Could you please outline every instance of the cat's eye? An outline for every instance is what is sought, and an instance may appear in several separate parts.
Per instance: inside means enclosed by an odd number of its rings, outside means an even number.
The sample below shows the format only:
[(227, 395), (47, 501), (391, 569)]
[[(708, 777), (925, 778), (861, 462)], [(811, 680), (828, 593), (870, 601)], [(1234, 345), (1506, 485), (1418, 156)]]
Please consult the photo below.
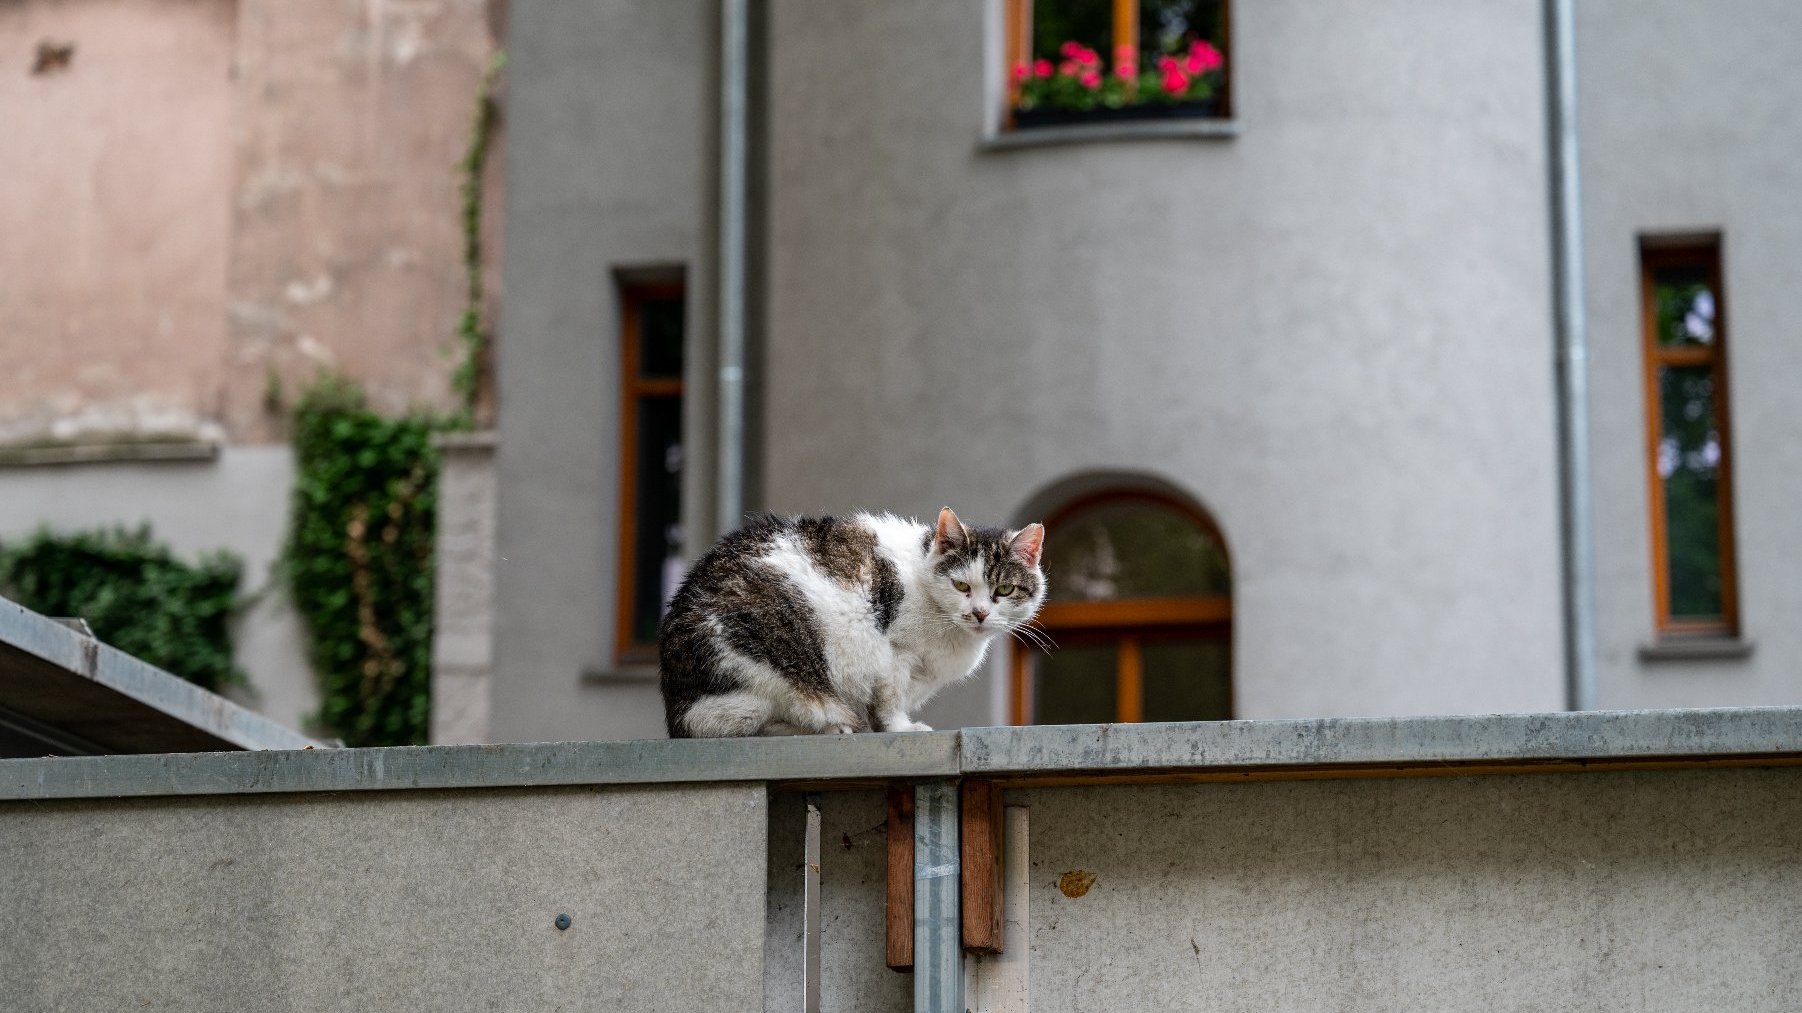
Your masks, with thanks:
[(969, 593), (971, 588), (968, 583), (954, 579), (952, 582), (954, 587), (961, 593)]
[(1003, 584), (995, 587), (994, 591), (997, 598), (1011, 596), (1016, 589), (1013, 585)]

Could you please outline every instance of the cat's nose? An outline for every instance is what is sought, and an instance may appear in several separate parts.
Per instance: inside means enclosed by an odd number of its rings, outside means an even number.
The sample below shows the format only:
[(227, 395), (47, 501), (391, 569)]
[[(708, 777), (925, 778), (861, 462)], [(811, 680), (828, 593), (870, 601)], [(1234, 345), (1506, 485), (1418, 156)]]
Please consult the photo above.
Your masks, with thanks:
[(972, 613), (977, 623), (983, 622), (989, 613), (989, 610), (980, 608), (973, 608)]

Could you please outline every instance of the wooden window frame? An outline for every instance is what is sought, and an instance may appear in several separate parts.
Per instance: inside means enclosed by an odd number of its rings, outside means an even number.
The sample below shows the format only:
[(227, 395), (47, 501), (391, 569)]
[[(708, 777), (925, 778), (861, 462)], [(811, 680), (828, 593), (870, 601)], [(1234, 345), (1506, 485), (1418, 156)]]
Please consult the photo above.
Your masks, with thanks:
[[(1112, 643), (1116, 645), (1115, 694), (1117, 723), (1135, 723), (1143, 720), (1143, 647), (1145, 642), (1163, 639), (1217, 639), (1227, 644), (1230, 658), (1232, 639), (1232, 594), (1132, 598), (1090, 602), (1049, 602), (1042, 607), (1035, 622), (1061, 644)], [(1211, 535), (1227, 555), (1229, 582), (1232, 568), (1227, 544), (1212, 519), (1181, 499), (1151, 490), (1107, 490), (1074, 499), (1047, 518), (1046, 529), (1055, 538), (1060, 523), (1094, 507), (1115, 503), (1137, 503), (1175, 511)], [(1015, 642), (1009, 655), (1010, 723), (1017, 726), (1033, 724), (1033, 676), (1031, 647)], [(1229, 677), (1229, 714), (1237, 711)]]
[(635, 597), (638, 482), (638, 415), (642, 401), (654, 397), (683, 397), (685, 384), (681, 377), (644, 378), (640, 374), (640, 330), (642, 303), (652, 300), (685, 298), (685, 285), (679, 281), (622, 282), (619, 289), (621, 304), (621, 409), (619, 433), (620, 449), (618, 551), (619, 566), (616, 583), (616, 612), (615, 661), (620, 664), (656, 663), (658, 645), (633, 640), (633, 612)]
[[(1669, 240), (1641, 239), (1640, 248), (1643, 386), (1645, 401), (1646, 457), (1653, 578), (1655, 630), (1661, 639), (1700, 637), (1737, 637), (1739, 625), (1732, 486), (1732, 460), (1727, 363), (1728, 322), (1720, 236)], [(1714, 389), (1714, 421), (1722, 455), (1717, 469), (1717, 526), (1721, 571), (1721, 616), (1718, 620), (1672, 617), (1670, 606), (1671, 584), (1666, 497), (1658, 466), (1662, 432), (1662, 401), (1658, 380), (1661, 366), (1708, 366)], [(1673, 267), (1701, 268), (1705, 273), (1716, 304), (1714, 338), (1706, 345), (1663, 346), (1659, 342), (1655, 281), (1657, 271)]]
[[(1032, 58), (1032, 29), (1034, 0), (1003, 0), (1003, 75), (1006, 85), (1004, 123), (1011, 128), (1013, 111), (1019, 100), (1018, 85), (1008, 71), (1017, 66), (1030, 65)], [(1123, 55), (1137, 61), (1140, 39), (1139, 6), (1136, 0), (1113, 0), (1113, 24), (1114, 42), (1109, 71), (1121, 64)], [(1215, 42), (1224, 59), (1217, 102), (1220, 118), (1227, 119), (1233, 116), (1232, 89), (1233, 65), (1232, 32), (1232, 9), (1234, 0), (1221, 0), (1221, 38)], [(1130, 43), (1120, 43), (1122, 37), (1130, 38)]]

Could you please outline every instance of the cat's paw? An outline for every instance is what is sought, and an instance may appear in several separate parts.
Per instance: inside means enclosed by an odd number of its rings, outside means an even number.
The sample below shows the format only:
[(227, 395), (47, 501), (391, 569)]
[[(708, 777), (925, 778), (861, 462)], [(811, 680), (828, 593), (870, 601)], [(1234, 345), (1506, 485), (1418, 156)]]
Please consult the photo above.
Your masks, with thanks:
[(908, 721), (898, 726), (897, 730), (908, 732), (929, 732), (933, 730), (931, 726), (922, 722), (912, 721)]
[(828, 726), (822, 730), (822, 734), (855, 734), (856, 728), (848, 724), (834, 724)]

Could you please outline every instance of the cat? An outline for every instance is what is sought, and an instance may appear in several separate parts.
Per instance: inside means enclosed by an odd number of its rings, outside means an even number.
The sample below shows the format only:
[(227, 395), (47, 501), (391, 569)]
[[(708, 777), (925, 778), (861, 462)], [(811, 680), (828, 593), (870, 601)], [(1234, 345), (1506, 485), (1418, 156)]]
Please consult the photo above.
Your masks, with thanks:
[(762, 518), (727, 536), (697, 560), (673, 598), (663, 621), (659, 645), (660, 679), (671, 738), (931, 730), (908, 716), (943, 686), (975, 672), (993, 641), (1030, 621), (1044, 600), (1046, 583), (1039, 566), (1045, 531), (1037, 522), (1016, 531), (966, 527), (947, 506), (933, 527), (888, 515), (859, 514), (846, 518)]

